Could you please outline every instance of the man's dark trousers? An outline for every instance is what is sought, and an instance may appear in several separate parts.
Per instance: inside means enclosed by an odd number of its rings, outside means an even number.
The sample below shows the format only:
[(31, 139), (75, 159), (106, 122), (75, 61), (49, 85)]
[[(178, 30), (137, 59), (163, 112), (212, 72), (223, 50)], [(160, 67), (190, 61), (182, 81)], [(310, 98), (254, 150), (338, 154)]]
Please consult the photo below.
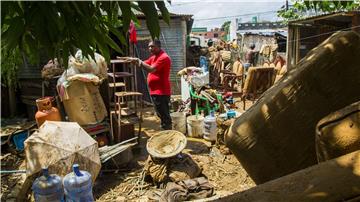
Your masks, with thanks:
[(170, 101), (170, 96), (168, 95), (151, 95), (152, 99), (157, 115), (161, 120), (161, 128), (164, 130), (171, 130), (172, 128), (172, 121), (170, 115), (170, 109), (169, 105)]

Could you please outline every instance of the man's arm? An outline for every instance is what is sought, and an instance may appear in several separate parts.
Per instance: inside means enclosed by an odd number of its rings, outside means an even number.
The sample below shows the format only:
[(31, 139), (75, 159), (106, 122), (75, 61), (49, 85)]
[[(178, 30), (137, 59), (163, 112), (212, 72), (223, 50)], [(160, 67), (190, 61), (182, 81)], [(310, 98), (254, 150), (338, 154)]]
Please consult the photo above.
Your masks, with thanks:
[(146, 71), (151, 73), (152, 72), (156, 71), (156, 68), (150, 65), (149, 65), (141, 60), (139, 58), (139, 67), (141, 67), (145, 69)]
[[(131, 63), (136, 65), (137, 66), (141, 68), (144, 68), (146, 71), (151, 73), (152, 72), (156, 71), (156, 68), (150, 65), (149, 65), (145, 62), (138, 58), (132, 57), (125, 57), (127, 58), (125, 59), (131, 62)], [(124, 58), (126, 58), (124, 57), (118, 57), (119, 59)]]

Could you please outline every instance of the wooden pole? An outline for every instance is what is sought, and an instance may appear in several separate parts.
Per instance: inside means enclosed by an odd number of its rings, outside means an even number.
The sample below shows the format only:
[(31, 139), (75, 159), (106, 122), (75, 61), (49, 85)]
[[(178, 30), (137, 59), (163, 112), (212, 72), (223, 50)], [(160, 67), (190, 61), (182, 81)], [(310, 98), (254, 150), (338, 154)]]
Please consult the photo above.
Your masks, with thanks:
[(10, 115), (11, 117), (15, 116), (17, 111), (16, 110), (16, 101), (15, 90), (15, 86), (11, 85), (9, 85), (8, 89), (9, 103)]

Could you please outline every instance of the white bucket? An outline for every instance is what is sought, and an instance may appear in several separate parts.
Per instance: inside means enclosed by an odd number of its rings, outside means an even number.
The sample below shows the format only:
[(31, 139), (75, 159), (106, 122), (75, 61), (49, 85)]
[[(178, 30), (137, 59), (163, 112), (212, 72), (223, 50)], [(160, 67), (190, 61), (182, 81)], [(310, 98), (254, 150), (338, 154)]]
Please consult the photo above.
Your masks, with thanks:
[(206, 116), (204, 120), (204, 139), (211, 141), (216, 141), (217, 137), (217, 128), (216, 117), (214, 116), (208, 115), (210, 116)]
[(192, 116), (187, 117), (187, 126), (188, 136), (193, 137), (202, 137), (204, 132), (204, 118), (201, 116), (192, 115)]
[(185, 135), (186, 133), (186, 114), (182, 112), (174, 112), (170, 114), (170, 115), (172, 119), (172, 126), (173, 130), (179, 131)]

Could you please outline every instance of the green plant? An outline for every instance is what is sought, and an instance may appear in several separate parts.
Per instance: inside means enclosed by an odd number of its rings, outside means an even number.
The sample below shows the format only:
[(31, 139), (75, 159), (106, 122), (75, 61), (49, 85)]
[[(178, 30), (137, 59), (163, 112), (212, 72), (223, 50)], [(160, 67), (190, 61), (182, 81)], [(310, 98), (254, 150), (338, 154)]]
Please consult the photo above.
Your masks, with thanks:
[(6, 86), (11, 87), (12, 87), (16, 86), (17, 76), (18, 67), (22, 65), (23, 59), (22, 61), (22, 57), (18, 48), (14, 49), (10, 52), (6, 51), (2, 51), (1, 54), (1, 83)]
[(284, 20), (285, 21), (294, 20), (302, 18), (306, 16), (306, 12), (310, 11), (316, 14), (319, 13), (326, 13), (338, 11), (344, 11), (355, 10), (360, 8), (360, 0), (343, 1), (339, 0), (334, 1), (330, 0), (315, 1), (311, 0), (292, 0), (292, 7), (291, 7), (287, 9), (284, 5), (278, 12), (278, 16), (283, 18)]
[[(110, 36), (110, 34), (114, 35), (121, 43), (126, 45), (126, 34), (131, 20), (137, 22), (134, 11), (140, 11), (145, 14), (147, 25), (152, 37), (159, 37), (160, 29), (156, 7), (161, 11), (164, 21), (168, 23), (170, 18), (167, 10), (163, 1), (141, 1), (137, 2), (127, 1), (23, 1), (7, 1), (1, 3), (1, 30), (2, 36), (1, 43), (1, 49), (8, 54), (14, 53), (14, 50), (19, 49), (33, 63), (39, 60), (39, 50), (43, 50), (49, 58), (62, 58), (62, 61), (67, 61), (68, 54), (73, 54), (77, 48), (81, 49), (84, 55), (94, 56), (94, 52), (99, 51), (108, 61), (110, 57), (110, 48), (120, 53), (122, 52), (120, 47)], [(65, 67), (68, 64), (64, 62)]]
[(223, 23), (221, 27), (225, 32), (226, 34), (224, 37), (223, 35), (223, 40), (227, 39), (227, 36), (229, 34), (230, 30), (231, 21), (227, 21)]

